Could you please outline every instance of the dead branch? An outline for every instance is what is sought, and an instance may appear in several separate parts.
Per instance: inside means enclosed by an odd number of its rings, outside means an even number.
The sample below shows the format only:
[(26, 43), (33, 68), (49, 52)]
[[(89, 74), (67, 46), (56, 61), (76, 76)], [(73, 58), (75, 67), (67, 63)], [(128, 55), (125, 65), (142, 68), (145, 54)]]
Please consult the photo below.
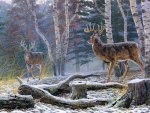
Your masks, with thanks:
[(92, 107), (96, 105), (104, 105), (109, 103), (110, 101), (111, 100), (99, 99), (83, 99), (75, 100), (67, 99), (63, 99), (63, 98), (51, 95), (50, 93), (45, 90), (43, 90), (43, 89), (28, 85), (21, 85), (19, 88), (19, 94), (26, 95), (32, 95), (34, 99), (35, 98), (41, 99), (40, 100), (41, 102), (55, 105), (60, 106), (74, 108), (83, 108)]
[[(94, 76), (100, 76), (95, 74), (94, 74), (91, 74), (87, 75), (74, 75), (70, 76), (66, 79), (56, 84), (48, 85), (48, 84), (32, 85), (33, 86), (37, 88), (40, 88), (45, 90), (51, 93), (52, 94), (58, 93), (60, 91), (64, 91), (62, 90), (66, 91), (70, 91), (72, 89), (69, 87), (69, 83), (74, 80), (77, 79), (83, 79)], [(91, 90), (104, 89), (113, 88), (117, 88), (121, 89), (126, 88), (126, 85), (125, 85), (118, 83), (104, 83), (106, 84), (102, 83), (88, 82), (87, 83), (87, 89)]]

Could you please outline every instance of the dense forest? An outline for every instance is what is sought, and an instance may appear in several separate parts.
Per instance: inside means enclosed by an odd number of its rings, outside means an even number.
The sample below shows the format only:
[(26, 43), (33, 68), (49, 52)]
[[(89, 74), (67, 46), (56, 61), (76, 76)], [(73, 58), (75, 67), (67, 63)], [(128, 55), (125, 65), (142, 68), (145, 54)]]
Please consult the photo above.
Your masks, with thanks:
[[(0, 95), (3, 92), (9, 92), (8, 89), (12, 89), (12, 84), (16, 91), (9, 91), (15, 95), (18, 93), (17, 100), (15, 96), (14, 106), (9, 105), (12, 101), (7, 99), (4, 103), (1, 95), (0, 98), (0, 109), (25, 108), (29, 108), (34, 106), (34, 102), (38, 106), (45, 106), (45, 109), (51, 109), (52, 105), (71, 109), (68, 112), (73, 112), (73, 109), (93, 107), (97, 105), (101, 105), (103, 106), (111, 103), (111, 107), (118, 107), (109, 112), (123, 112), (117, 108), (121, 107), (128, 108), (132, 106), (143, 105), (145, 109), (150, 109), (150, 91), (149, 87), (150, 81), (149, 79), (150, 75), (150, 0), (0, 0), (0, 81), (0, 85), (5, 85), (0, 88)], [(95, 97), (91, 98), (92, 93), (93, 89), (97, 95), (104, 95), (99, 98)], [(17, 78), (18, 82), (8, 83), (5, 81)], [(80, 110), (75, 112), (94, 112), (96, 111)], [(51, 104), (50, 108), (42, 104), (41, 103)], [(4, 91), (5, 87), (9, 84), (7, 91)], [(40, 103), (35, 102), (35, 99), (39, 99)], [(110, 100), (111, 94), (114, 99)], [(21, 95), (31, 95), (31, 97), (25, 96)], [(60, 109), (66, 113), (67, 113), (66, 109), (64, 110)], [(61, 99), (62, 97), (68, 99), (68, 100)], [(99, 109), (96, 108), (99, 113), (101, 113)], [(70, 92), (72, 96), (68, 96)], [(106, 96), (109, 92), (110, 96)], [(136, 108), (142, 111), (139, 107)], [(78, 79), (74, 82), (77, 77)]]

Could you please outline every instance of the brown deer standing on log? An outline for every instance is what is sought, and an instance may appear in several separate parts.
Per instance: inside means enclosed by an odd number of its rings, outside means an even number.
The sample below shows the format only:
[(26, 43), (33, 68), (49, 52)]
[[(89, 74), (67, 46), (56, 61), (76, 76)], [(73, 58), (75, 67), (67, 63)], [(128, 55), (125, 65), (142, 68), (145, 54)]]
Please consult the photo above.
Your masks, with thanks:
[(127, 74), (128, 62), (130, 60), (134, 61), (136, 64), (140, 66), (143, 75), (144, 73), (144, 65), (141, 61), (140, 59), (140, 55), (137, 43), (133, 42), (123, 42), (111, 44), (104, 44), (99, 38), (98, 34), (101, 35), (104, 30), (104, 28), (103, 27), (98, 25), (97, 28), (99, 29), (95, 30), (95, 26), (90, 24), (87, 28), (84, 29), (84, 32), (88, 33), (91, 32), (93, 33), (89, 40), (88, 39), (88, 43), (92, 45), (92, 48), (95, 55), (100, 59), (107, 63), (109, 63), (108, 70), (108, 77), (107, 82), (109, 82), (111, 81), (111, 77), (113, 69), (118, 61), (119, 62), (125, 61), (125, 71), (123, 75), (121, 80), (123, 80)]
[[(32, 77), (34, 78), (36, 77), (34, 77), (32, 72), (34, 67), (37, 66), (38, 66), (39, 70), (40, 70), (40, 74), (39, 79), (41, 79), (41, 73), (42, 75), (41, 71), (42, 73), (42, 68), (44, 64), (44, 53), (42, 52), (34, 52), (30, 51), (34, 48), (35, 48), (35, 42), (34, 42), (29, 45), (29, 49), (23, 40), (22, 42), (21, 40), (20, 46), (21, 44), (21, 48), (22, 46), (25, 52), (24, 54), (24, 58), (26, 65), (28, 73), (29, 74), (30, 73), (31, 73)], [(29, 75), (28, 74), (28, 81), (29, 81)]]

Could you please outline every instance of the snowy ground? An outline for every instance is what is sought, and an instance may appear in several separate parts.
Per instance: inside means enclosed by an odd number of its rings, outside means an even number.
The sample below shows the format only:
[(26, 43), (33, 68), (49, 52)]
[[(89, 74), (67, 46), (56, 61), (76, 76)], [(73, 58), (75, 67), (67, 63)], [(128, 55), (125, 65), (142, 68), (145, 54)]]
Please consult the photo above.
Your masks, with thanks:
[[(23, 110), (16, 110), (10, 111), (4, 110), (0, 110), (1, 113), (10, 113), (8, 112), (15, 113), (150, 113), (150, 106), (143, 105), (136, 107), (134, 107), (134, 106), (128, 109), (120, 108), (111, 108), (107, 107), (110, 105), (103, 106), (99, 106), (99, 105), (94, 107), (90, 107), (86, 109), (73, 109), (61, 107), (56, 106), (48, 104), (44, 104), (39, 102), (36, 100), (36, 104), (34, 108), (30, 109)], [(117, 99), (118, 98), (122, 95), (124, 94), (125, 90), (112, 89), (108, 89), (106, 90), (88, 91), (88, 98), (107, 98), (113, 100)], [(30, 81), (31, 84), (40, 84), (44, 82), (44, 83), (51, 84), (56, 83), (66, 78), (66, 77), (55, 77), (52, 79), (49, 78), (42, 81), (38, 81), (37, 79), (37, 82), (33, 81)], [(130, 80), (136, 78), (142, 78), (142, 77), (138, 71), (134, 72), (129, 72), (125, 80), (124, 79), (124, 83), (126, 83)], [(101, 76), (95, 77), (90, 77), (84, 80), (88, 81), (97, 82), (101, 82), (101, 83), (106, 81), (106, 76), (105, 74), (101, 74)], [(8, 88), (4, 88), (6, 89), (0, 92), (2, 93), (10, 93), (12, 92), (11, 89), (18, 89), (16, 88), (20, 85), (16, 82), (8, 86), (6, 87)], [(63, 98), (69, 98), (70, 94), (69, 93), (67, 94), (60, 94), (59, 96)], [(114, 77), (113, 76), (113, 81), (117, 81), (119, 79)], [(5, 86), (6, 85), (2, 86), (5, 87)]]

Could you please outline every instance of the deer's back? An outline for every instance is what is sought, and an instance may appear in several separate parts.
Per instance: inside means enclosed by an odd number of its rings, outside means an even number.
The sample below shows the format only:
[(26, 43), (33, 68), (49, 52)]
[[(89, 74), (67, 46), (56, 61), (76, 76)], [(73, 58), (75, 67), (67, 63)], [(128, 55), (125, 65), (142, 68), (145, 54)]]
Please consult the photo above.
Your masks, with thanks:
[(32, 52), (25, 54), (25, 60), (27, 64), (42, 64), (43, 63), (44, 55), (42, 52)]
[(124, 60), (133, 59), (134, 57), (138, 57), (139, 56), (137, 43), (133, 42), (129, 42), (125, 43), (126, 42), (120, 42), (122, 43), (108, 44), (103, 44), (103, 46), (99, 46), (99, 49), (97, 45), (94, 50), (97, 57), (98, 56), (100, 59), (105, 61), (108, 62), (115, 60), (119, 61), (120, 59), (120, 61)]

